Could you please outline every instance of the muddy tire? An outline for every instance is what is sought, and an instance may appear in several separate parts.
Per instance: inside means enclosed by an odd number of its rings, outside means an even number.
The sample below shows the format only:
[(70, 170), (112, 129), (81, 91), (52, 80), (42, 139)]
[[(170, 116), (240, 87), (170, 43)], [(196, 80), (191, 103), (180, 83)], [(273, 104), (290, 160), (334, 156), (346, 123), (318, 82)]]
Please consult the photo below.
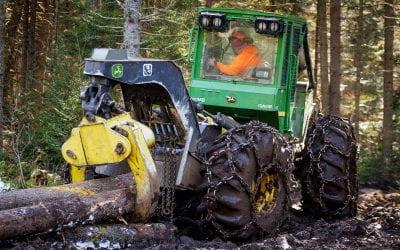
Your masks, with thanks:
[(206, 191), (199, 209), (204, 217), (223, 238), (236, 240), (243, 240), (256, 235), (271, 232), (279, 227), (286, 216), (288, 208), (289, 176), (293, 168), (293, 150), (286, 140), (278, 131), (259, 122), (252, 122), (229, 131), (217, 138), (208, 151), (207, 155), (206, 170), (204, 186)]
[(303, 198), (302, 205), (305, 212), (312, 215), (329, 219), (355, 216), (357, 203), (358, 189), (357, 172), (356, 168), (357, 148), (352, 126), (348, 122), (341, 118), (334, 116), (321, 116), (321, 114), (309, 128), (306, 143), (304, 159), (302, 165), (302, 194)]

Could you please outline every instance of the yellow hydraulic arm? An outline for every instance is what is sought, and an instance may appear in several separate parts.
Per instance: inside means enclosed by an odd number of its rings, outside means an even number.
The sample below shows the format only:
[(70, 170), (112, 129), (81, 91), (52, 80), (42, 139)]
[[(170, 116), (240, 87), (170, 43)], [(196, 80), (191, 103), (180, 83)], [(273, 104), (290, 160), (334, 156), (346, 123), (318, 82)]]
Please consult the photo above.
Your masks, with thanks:
[(150, 153), (149, 148), (155, 145), (155, 138), (151, 129), (144, 125), (132, 119), (128, 113), (124, 113), (108, 120), (96, 116), (94, 121), (90, 121), (84, 118), (78, 127), (73, 129), (70, 138), (62, 145), (62, 154), (65, 160), (71, 165), (70, 172), (71, 178), (73, 183), (85, 181), (85, 173), (86, 167), (91, 166), (110, 164), (121, 162), (126, 160), (133, 174), (137, 192), (135, 214), (144, 220), (150, 217), (154, 211), (157, 205), (160, 184), (155, 165)]

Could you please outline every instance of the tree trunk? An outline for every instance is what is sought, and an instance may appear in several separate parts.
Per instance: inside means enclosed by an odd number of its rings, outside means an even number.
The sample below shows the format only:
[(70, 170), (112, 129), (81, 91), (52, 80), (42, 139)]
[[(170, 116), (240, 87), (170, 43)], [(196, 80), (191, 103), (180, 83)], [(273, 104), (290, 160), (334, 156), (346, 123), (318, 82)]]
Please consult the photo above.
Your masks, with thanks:
[(50, 229), (55, 230), (64, 227), (70, 227), (78, 224), (93, 223), (99, 222), (111, 218), (117, 218), (125, 214), (134, 211), (135, 193), (133, 189), (120, 189), (112, 191), (105, 192), (92, 196), (76, 198), (67, 198), (60, 200), (40, 204), (32, 206), (0, 211), (0, 240), (18, 237), (36, 233), (44, 232)]
[(58, 40), (59, 34), (59, 1), (61, 0), (54, 0), (54, 17), (53, 21), (54, 27), (52, 33), (54, 34), (52, 35), (54, 43), (53, 47), (54, 53), (54, 61), (58, 62), (58, 48), (59, 38)]
[(124, 47), (128, 52), (128, 57), (140, 57), (140, 15), (140, 11), (141, 0), (125, 0), (124, 9), (124, 16), (125, 20), (124, 29)]
[[(42, 83), (49, 80), (47, 69), (46, 59), (48, 58), (50, 47), (51, 49), (52, 29), (48, 26), (52, 27), (54, 19), (51, 15), (54, 15), (54, 7), (50, 3), (51, 0), (41, 0), (41, 8), (38, 8), (37, 14), (35, 48), (36, 52), (33, 54), (34, 58), (33, 73), (33, 78), (34, 82), (32, 87), (37, 90), (38, 93), (42, 93), (44, 88)], [(42, 105), (42, 98), (37, 98), (37, 105)]]
[(354, 60), (355, 58), (356, 74), (356, 80), (354, 89), (355, 107), (354, 113), (355, 135), (357, 139), (359, 136), (359, 131), (360, 109), (360, 92), (361, 78), (363, 70), (363, 57), (364, 35), (364, 13), (363, 15), (364, 7), (364, 0), (359, 0), (359, 11), (357, 19), (357, 24), (358, 28), (357, 35), (357, 40)]
[(341, 81), (341, 0), (332, 0), (330, 4), (330, 28), (331, 32), (330, 41), (330, 79), (329, 108), (330, 114), (340, 116), (340, 111), (341, 95), (340, 91)]
[[(18, 86), (18, 91), (24, 91), (27, 89), (28, 81), (28, 68), (29, 40), (29, 13), (30, 5), (29, 1), (24, 1), (24, 8), (23, 25), (22, 32), (23, 36), (22, 47), (22, 65), (21, 69), (22, 75), (22, 80), (20, 84), (22, 84), (22, 86)], [(16, 94), (19, 96), (19, 93)]]
[(276, 2), (275, 0), (271, 0), (269, 1), (269, 5), (268, 8), (269, 6), (268, 11), (271, 12), (276, 12)]
[(92, 0), (92, 4), (95, 9), (100, 9), (102, 6), (102, 1), (100, 0)]
[(1, 193), (0, 194), (0, 211), (15, 208), (36, 205), (41, 202), (46, 202), (66, 198), (74, 198), (82, 196), (89, 196), (108, 191), (124, 188), (130, 188), (133, 184), (133, 178), (132, 174), (119, 175), (121, 176), (98, 179), (87, 181), (81, 183), (45, 188), (37, 188), (25, 189)]
[(294, 15), (301, 15), (303, 11), (302, 5), (302, 1), (298, 0), (293, 0), (295, 1), (291, 1), (292, 7), (291, 14)]
[(34, 88), (36, 89), (40, 89), (35, 82), (34, 76), (33, 72), (36, 67), (36, 44), (35, 40), (36, 36), (36, 26), (37, 20), (36, 22), (37, 12), (37, 0), (30, 0), (29, 14), (28, 45), (27, 61), (28, 79), (28, 84), (26, 90), (29, 90)]
[(19, 28), (23, 11), (24, 5), (20, 0), (15, 0), (10, 7), (12, 9), (11, 16), (6, 28), (5, 59), (5, 66), (4, 91), (4, 122), (7, 124), (11, 116), (12, 112), (11, 108), (14, 104), (15, 99), (13, 97), (15, 87), (14, 81), (14, 77), (16, 77), (16, 71), (20, 72), (20, 70), (16, 70), (19, 66), (17, 62), (18, 54), (17, 49), (18, 33), (18, 28)]
[(320, 19), (320, 24), (318, 38), (319, 36), (319, 42), (320, 48), (319, 52), (320, 56), (320, 82), (322, 111), (325, 115), (329, 113), (329, 86), (330, 86), (329, 82), (328, 59), (328, 48), (327, 25), (327, 17), (326, 4), (326, 0), (318, 0), (317, 7), (317, 11), (318, 19)]
[(317, 98), (318, 94), (318, 88), (320, 87), (318, 83), (319, 82), (318, 77), (319, 58), (319, 48), (320, 50), (319, 41), (319, 33), (320, 31), (321, 19), (317, 12), (316, 23), (315, 37), (314, 35), (315, 40), (315, 44), (314, 63), (314, 79), (316, 84), (317, 84), (315, 88), (314, 89), (313, 96), (314, 100)]
[(384, 34), (385, 38), (384, 51), (384, 84), (383, 89), (384, 93), (383, 128), (382, 135), (383, 133), (383, 156), (387, 162), (390, 160), (392, 155), (393, 139), (393, 73), (393, 69), (394, 65), (393, 60), (393, 51), (394, 29), (395, 21), (394, 17), (394, 13), (393, 0), (386, 0), (384, 3)]
[(4, 37), (5, 33), (4, 31), (5, 21), (5, 2), (4, 0), (0, 0), (0, 152), (3, 152), (3, 138), (2, 133), (3, 135), (4, 114), (3, 110), (4, 100), (4, 86), (5, 72), (4, 47), (5, 41)]
[[(73, 226), (78, 223), (97, 222), (107, 219), (117, 218), (124, 214), (133, 212), (135, 208), (136, 193), (135, 184), (132, 174), (126, 174), (119, 176), (93, 180), (75, 184), (46, 188), (37, 188), (8, 192), (0, 194), (1, 205), (0, 210), (0, 240), (42, 232), (52, 229), (59, 229), (65, 226)], [(139, 220), (142, 218), (135, 218), (134, 219)]]

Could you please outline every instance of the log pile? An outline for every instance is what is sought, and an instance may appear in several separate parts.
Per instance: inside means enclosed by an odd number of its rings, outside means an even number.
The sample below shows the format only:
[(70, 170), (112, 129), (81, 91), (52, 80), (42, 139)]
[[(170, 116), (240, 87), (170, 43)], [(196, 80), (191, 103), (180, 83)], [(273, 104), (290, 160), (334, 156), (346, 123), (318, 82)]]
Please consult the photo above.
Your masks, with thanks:
[(131, 173), (130, 174), (88, 181), (82, 183), (65, 185), (56, 187), (44, 188), (35, 188), (3, 193), (0, 194), (0, 240), (60, 229), (66, 227), (71, 227), (78, 224), (95, 223), (112, 218), (121, 218), (122, 215), (130, 213), (134, 210), (136, 194), (135, 184)]

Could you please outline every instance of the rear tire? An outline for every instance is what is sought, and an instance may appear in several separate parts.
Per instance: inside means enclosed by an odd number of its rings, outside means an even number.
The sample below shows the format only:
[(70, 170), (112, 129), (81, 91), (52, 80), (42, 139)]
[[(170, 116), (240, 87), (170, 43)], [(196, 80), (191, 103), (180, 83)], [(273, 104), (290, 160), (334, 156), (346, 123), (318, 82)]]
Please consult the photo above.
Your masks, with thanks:
[(211, 146), (207, 154), (206, 173), (204, 185), (206, 192), (199, 207), (205, 219), (226, 239), (245, 240), (254, 235), (271, 232), (281, 225), (287, 214), (288, 207), (289, 177), (293, 168), (293, 150), (286, 140), (278, 131), (259, 122), (251, 122), (247, 124), (231, 130), (220, 136)]
[(329, 219), (336, 218), (351, 217), (356, 215), (358, 190), (357, 172), (356, 165), (357, 151), (356, 140), (354, 135), (352, 126), (342, 118), (334, 116), (321, 116), (321, 114), (309, 128), (306, 142), (305, 153), (302, 163), (302, 194), (303, 198), (302, 205), (305, 212), (310, 214)]

